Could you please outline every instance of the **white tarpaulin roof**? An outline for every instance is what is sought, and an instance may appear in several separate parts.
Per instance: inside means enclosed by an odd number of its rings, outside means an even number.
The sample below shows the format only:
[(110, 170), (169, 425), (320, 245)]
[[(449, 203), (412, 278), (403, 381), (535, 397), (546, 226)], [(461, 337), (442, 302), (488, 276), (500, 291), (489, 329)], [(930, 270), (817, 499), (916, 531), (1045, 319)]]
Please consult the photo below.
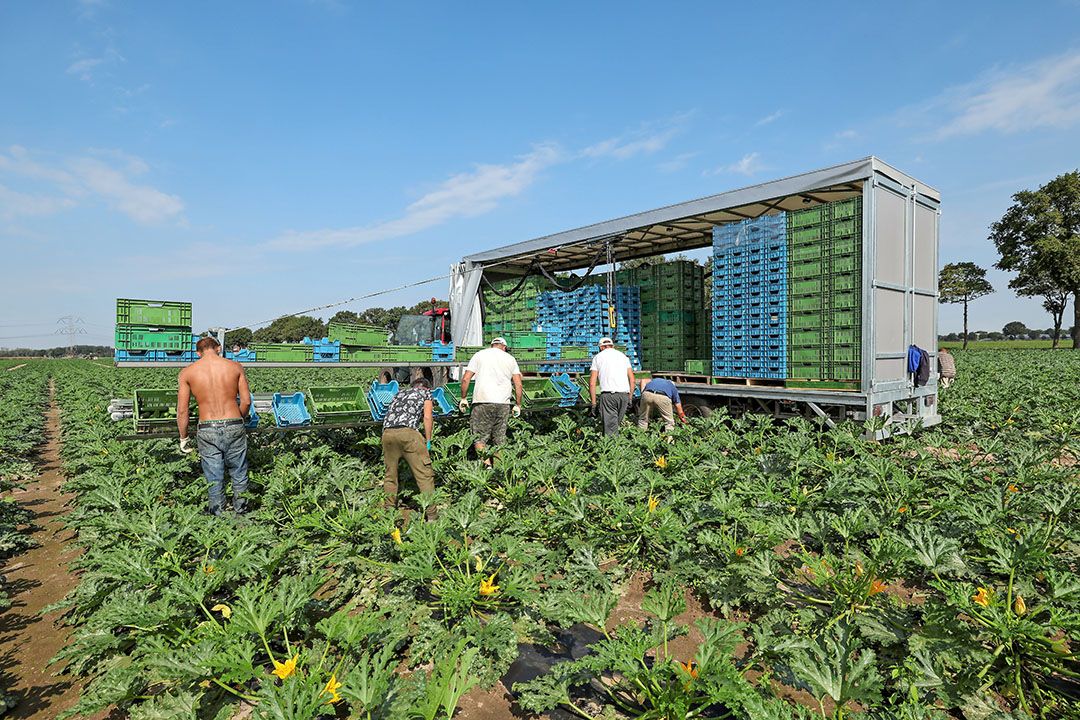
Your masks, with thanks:
[(587, 268), (596, 260), (598, 252), (610, 241), (615, 261), (690, 250), (712, 245), (712, 226), (786, 210), (791, 211), (850, 197), (863, 192), (863, 182), (878, 173), (904, 186), (915, 186), (922, 195), (935, 202), (941, 201), (938, 191), (917, 181), (873, 156), (860, 160), (673, 205), (542, 237), (471, 255), (463, 259), (467, 266), (492, 266), (491, 274), (520, 274), (538, 259), (547, 271), (566, 271)]

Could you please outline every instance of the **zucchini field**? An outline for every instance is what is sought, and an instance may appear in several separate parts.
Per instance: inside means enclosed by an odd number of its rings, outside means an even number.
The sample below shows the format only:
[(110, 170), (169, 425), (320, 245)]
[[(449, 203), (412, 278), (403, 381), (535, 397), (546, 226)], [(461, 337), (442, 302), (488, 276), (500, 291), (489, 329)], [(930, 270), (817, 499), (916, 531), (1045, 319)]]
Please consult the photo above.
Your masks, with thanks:
[[(6, 489), (28, 479), (27, 452), (38, 442), (50, 377), (60, 409), (66, 489), (78, 498), (65, 520), (81, 547), (78, 584), (57, 609), (74, 632), (56, 660), (87, 681), (73, 713), (87, 716), (115, 706), (130, 718), (478, 718), (503, 717), (785, 720), (795, 718), (999, 719), (1080, 717), (1080, 353), (1019, 350), (957, 352), (958, 379), (940, 398), (944, 425), (879, 443), (863, 441), (859, 425), (828, 430), (813, 422), (715, 413), (665, 436), (629, 428), (607, 440), (584, 413), (535, 414), (511, 422), (511, 437), (494, 472), (468, 456), (469, 434), (461, 425), (439, 424), (433, 446), (438, 520), (424, 523), (414, 483), (404, 480), (402, 504), (415, 510), (407, 521), (382, 506), (380, 439), (371, 430), (252, 434), (249, 516), (210, 517), (197, 459), (179, 454), (174, 440), (120, 442), (131, 423), (110, 421), (107, 402), (142, 388), (175, 386), (176, 369), (123, 370), (87, 361), (39, 361), (0, 376), (6, 416), (0, 469)], [(360, 371), (249, 368), (252, 391), (348, 383)], [(19, 553), (19, 538), (0, 525), (6, 555)], [(2, 523), (18, 522), (18, 509), (5, 502)]]

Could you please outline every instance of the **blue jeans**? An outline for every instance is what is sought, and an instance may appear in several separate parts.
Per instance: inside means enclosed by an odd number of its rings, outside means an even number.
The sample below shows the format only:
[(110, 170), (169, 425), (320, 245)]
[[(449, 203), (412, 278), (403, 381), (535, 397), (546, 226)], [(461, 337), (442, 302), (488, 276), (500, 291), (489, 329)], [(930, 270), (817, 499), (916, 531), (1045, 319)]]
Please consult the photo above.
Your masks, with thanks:
[(243, 512), (246, 504), (244, 496), (248, 482), (247, 435), (243, 423), (237, 423), (226, 425), (201, 425), (197, 433), (197, 445), (203, 472), (208, 483), (210, 512), (215, 515), (222, 514), (224, 507), (224, 483), (226, 468), (231, 479), (233, 495), (233, 509), (237, 512)]

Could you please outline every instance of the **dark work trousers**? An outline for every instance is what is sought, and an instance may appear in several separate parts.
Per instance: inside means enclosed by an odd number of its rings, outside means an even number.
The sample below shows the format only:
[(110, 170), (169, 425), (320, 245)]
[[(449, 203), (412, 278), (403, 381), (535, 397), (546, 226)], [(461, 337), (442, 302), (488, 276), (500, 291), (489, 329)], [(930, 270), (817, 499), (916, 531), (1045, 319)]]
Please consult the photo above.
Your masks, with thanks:
[(599, 410), (605, 435), (612, 435), (618, 433), (620, 426), (629, 406), (629, 393), (617, 392), (601, 392), (599, 399)]

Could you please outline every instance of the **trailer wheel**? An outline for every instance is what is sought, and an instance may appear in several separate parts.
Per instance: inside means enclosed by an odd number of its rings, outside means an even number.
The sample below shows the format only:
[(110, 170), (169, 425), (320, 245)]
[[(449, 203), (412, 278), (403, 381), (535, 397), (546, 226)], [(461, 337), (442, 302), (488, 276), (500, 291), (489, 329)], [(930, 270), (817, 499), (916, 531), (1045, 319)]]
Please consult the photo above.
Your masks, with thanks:
[(713, 408), (703, 404), (698, 404), (684, 403), (684, 411), (688, 418), (693, 418), (698, 417), (703, 418), (707, 418), (713, 413)]

